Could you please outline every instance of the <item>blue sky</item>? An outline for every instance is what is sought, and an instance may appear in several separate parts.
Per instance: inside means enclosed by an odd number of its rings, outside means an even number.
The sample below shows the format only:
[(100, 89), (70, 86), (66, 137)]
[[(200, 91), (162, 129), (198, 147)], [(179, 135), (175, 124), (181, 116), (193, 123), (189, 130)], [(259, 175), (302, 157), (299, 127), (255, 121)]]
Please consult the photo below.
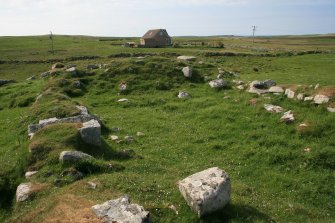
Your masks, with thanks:
[(335, 33), (335, 0), (201, 0), (0, 0), (0, 35), (35, 35), (46, 34), (51, 30), (57, 34), (108, 36), (142, 36), (148, 28), (166, 28), (170, 35), (250, 35), (252, 24), (258, 27), (256, 34), (261, 35), (311, 34)]

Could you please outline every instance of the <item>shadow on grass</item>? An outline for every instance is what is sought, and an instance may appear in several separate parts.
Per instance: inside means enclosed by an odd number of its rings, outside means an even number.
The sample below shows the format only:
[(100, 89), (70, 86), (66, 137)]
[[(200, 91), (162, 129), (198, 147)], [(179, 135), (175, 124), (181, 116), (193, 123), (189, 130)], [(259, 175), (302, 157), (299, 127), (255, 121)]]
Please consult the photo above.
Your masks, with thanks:
[(271, 223), (276, 221), (272, 219), (272, 218), (265, 214), (250, 206), (246, 205), (245, 205), (228, 204), (225, 208), (214, 213), (209, 215), (204, 216), (199, 222), (204, 223), (210, 223), (241, 222), (264, 222)]
[(121, 161), (130, 159), (134, 157), (135, 156), (135, 152), (133, 150), (117, 151), (112, 148), (104, 139), (101, 139), (101, 146), (95, 146), (89, 145), (85, 143), (81, 140), (80, 134), (78, 134), (78, 141), (79, 145), (78, 146), (80, 150), (81, 151), (89, 154), (96, 158), (100, 159), (109, 160)]

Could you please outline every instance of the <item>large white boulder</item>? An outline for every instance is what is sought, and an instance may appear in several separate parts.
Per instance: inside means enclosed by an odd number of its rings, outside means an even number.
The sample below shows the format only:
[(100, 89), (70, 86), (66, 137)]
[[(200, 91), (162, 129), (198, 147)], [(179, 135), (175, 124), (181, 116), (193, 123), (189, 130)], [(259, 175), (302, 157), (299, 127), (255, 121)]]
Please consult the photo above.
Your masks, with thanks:
[(82, 128), (80, 128), (80, 133), (82, 140), (86, 143), (91, 145), (100, 146), (101, 144), (101, 138), (100, 140), (101, 132), (101, 127), (100, 123), (96, 120), (93, 119), (89, 121), (84, 123)]
[(192, 69), (191, 68), (187, 66), (188, 67), (184, 67), (182, 70), (183, 73), (185, 77), (189, 78), (192, 77)]
[(22, 202), (28, 200), (31, 194), (32, 187), (32, 183), (22, 183), (17, 187), (16, 194), (16, 201), (18, 202)]
[(316, 95), (314, 98), (314, 103), (317, 104), (321, 104), (328, 103), (330, 99), (328, 99), (330, 98), (324, 95)]
[(87, 154), (80, 151), (64, 151), (60, 153), (59, 159), (60, 161), (64, 161), (73, 162), (85, 159), (92, 159), (93, 157)]
[(217, 167), (214, 167), (192, 175), (178, 182), (178, 186), (181, 193), (187, 202), (190, 207), (197, 213), (199, 217), (216, 211), (222, 208), (230, 201), (231, 187), (230, 179), (227, 173)]
[(99, 204), (92, 206), (92, 210), (99, 218), (103, 219), (104, 222), (109, 223), (145, 223), (149, 222), (149, 212), (145, 211), (143, 207), (136, 204), (131, 204), (129, 198), (126, 196), (114, 200), (110, 200), (102, 204)]

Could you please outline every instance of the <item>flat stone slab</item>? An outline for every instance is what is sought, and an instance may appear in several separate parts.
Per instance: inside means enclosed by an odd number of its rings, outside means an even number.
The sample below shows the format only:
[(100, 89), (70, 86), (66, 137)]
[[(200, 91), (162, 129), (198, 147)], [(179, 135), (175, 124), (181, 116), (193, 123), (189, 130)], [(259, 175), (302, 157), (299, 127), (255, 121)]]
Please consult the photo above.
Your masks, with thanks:
[(231, 188), (230, 178), (226, 172), (216, 167), (196, 173), (178, 182), (178, 186), (181, 193), (185, 199), (188, 205), (197, 213), (199, 217), (216, 211), (223, 208), (230, 200)]
[(73, 162), (85, 159), (93, 159), (93, 157), (87, 154), (80, 151), (64, 151), (60, 153), (59, 159), (60, 161), (64, 161)]
[(271, 93), (284, 93), (284, 91), (282, 87), (278, 86), (273, 86), (269, 88), (268, 92)]
[(323, 104), (328, 103), (330, 99), (328, 99), (330, 98), (324, 95), (316, 95), (314, 98), (314, 103), (317, 104)]
[(130, 199), (126, 196), (114, 200), (110, 200), (102, 204), (99, 204), (92, 206), (92, 211), (100, 218), (107, 223), (149, 223), (149, 212), (145, 211), (143, 207), (136, 204), (131, 204)]
[(129, 100), (125, 98), (121, 98), (123, 99), (119, 99), (118, 102), (128, 102)]
[(176, 58), (179, 60), (190, 61), (192, 61), (196, 59), (196, 57), (192, 56), (180, 56)]

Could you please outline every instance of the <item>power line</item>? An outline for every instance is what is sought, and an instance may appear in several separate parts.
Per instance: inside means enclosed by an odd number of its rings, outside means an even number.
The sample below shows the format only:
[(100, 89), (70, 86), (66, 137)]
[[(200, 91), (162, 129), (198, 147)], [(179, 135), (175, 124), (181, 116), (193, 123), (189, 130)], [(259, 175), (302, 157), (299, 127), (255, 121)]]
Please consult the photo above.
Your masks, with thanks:
[(254, 45), (254, 40), (256, 29), (257, 31), (257, 26), (253, 25), (252, 27), (253, 35), (253, 43)]
[(53, 55), (54, 53), (54, 49), (53, 38), (53, 34), (51, 30), (50, 32), (50, 36), (49, 37), (51, 41), (51, 51)]

